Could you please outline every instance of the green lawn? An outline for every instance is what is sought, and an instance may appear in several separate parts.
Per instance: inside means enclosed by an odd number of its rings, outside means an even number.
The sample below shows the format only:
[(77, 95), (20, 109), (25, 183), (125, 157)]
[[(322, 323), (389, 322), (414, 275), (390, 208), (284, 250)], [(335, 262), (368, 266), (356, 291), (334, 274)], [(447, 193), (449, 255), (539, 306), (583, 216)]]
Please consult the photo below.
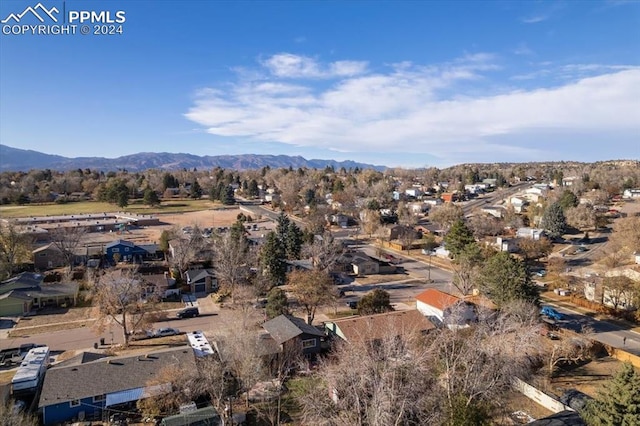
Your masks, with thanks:
[(11, 218), (50, 215), (63, 215), (96, 213), (122, 211), (143, 214), (153, 214), (180, 213), (204, 210), (212, 208), (222, 208), (223, 206), (218, 203), (213, 203), (208, 200), (200, 200), (183, 199), (179, 200), (164, 201), (160, 206), (150, 207), (143, 204), (140, 199), (133, 202), (126, 208), (120, 208), (116, 205), (103, 202), (90, 201), (72, 202), (65, 204), (57, 204), (55, 203), (19, 206), (14, 205), (0, 206), (0, 217), (5, 218)]

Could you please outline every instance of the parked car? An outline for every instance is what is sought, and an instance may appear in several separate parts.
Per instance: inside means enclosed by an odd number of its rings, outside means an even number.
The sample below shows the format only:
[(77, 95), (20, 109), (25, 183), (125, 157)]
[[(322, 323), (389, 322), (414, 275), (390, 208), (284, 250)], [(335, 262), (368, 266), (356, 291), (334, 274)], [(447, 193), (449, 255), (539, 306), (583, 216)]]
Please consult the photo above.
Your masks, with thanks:
[(350, 301), (346, 303), (349, 308), (352, 309), (357, 309), (357, 301)]
[(183, 309), (176, 314), (176, 317), (180, 319), (187, 318), (191, 318), (199, 316), (199, 309), (196, 307), (191, 307)]
[(552, 319), (557, 320), (561, 320), (565, 317), (563, 315), (553, 308), (549, 306), (544, 306), (541, 310), (541, 314)]
[(536, 272), (536, 274), (537, 276), (542, 277), (546, 276), (546, 270), (543, 269)]
[(154, 334), (154, 337), (163, 337), (177, 335), (181, 332), (177, 329), (167, 327), (165, 328), (161, 328), (157, 330)]

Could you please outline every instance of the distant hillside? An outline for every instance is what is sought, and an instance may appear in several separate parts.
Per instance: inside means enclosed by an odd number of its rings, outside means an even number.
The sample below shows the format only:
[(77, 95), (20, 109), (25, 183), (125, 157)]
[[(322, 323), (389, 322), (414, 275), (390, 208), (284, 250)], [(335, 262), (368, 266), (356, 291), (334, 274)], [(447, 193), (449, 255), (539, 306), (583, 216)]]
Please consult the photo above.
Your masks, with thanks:
[(302, 168), (324, 168), (328, 166), (332, 166), (337, 169), (343, 167), (347, 169), (354, 168), (383, 170), (387, 167), (348, 161), (323, 160), (317, 159), (308, 160), (300, 156), (245, 154), (241, 155), (202, 156), (180, 153), (139, 153), (116, 158), (90, 157), (81, 157), (71, 158), (55, 155), (46, 154), (36, 151), (19, 149), (0, 144), (0, 171), (26, 171), (33, 169), (71, 170), (80, 168), (105, 171), (123, 169), (130, 171), (140, 171), (148, 169), (176, 170), (181, 169), (207, 169), (216, 167), (231, 168), (238, 170), (257, 169), (267, 166), (274, 168)]

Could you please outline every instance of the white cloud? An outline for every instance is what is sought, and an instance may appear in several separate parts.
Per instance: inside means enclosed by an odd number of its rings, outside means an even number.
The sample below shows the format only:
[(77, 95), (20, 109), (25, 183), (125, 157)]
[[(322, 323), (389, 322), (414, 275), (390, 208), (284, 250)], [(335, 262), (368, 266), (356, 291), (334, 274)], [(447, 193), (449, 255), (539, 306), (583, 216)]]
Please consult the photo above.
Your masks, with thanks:
[[(402, 152), (423, 153), (438, 157), (444, 162), (461, 159), (468, 161), (481, 157), (496, 160), (517, 157), (532, 159), (541, 158), (549, 153), (529, 144), (525, 148), (518, 140), (531, 139), (532, 135), (556, 133), (565, 135), (567, 141), (579, 147), (580, 140), (571, 140), (571, 135), (593, 132), (618, 132), (637, 135), (640, 128), (640, 69), (615, 68), (601, 69), (604, 73), (567, 82), (558, 87), (503, 91), (473, 97), (458, 90), (460, 83), (481, 81), (486, 73), (496, 68), (493, 55), (470, 55), (439, 66), (422, 67), (407, 63), (390, 65), (387, 72), (361, 75), (357, 66), (332, 64), (324, 65), (304, 57), (282, 54), (272, 62), (274, 78), (268, 81), (241, 82), (225, 91), (201, 90), (186, 117), (206, 128), (209, 133), (222, 136), (243, 137), (256, 141), (274, 142), (347, 152)], [(281, 81), (279, 77), (328, 75), (336, 76), (345, 75), (329, 86), (294, 85)]]
[(266, 67), (273, 76), (287, 78), (328, 78), (353, 76), (365, 73), (367, 69), (367, 62), (357, 61), (338, 61), (330, 63), (326, 66), (322, 66), (314, 59), (310, 57), (285, 53), (281, 53), (272, 56), (262, 62), (262, 65)]
[(546, 15), (533, 15), (533, 16), (522, 18), (522, 22), (524, 23), (531, 24), (542, 22), (550, 18)]

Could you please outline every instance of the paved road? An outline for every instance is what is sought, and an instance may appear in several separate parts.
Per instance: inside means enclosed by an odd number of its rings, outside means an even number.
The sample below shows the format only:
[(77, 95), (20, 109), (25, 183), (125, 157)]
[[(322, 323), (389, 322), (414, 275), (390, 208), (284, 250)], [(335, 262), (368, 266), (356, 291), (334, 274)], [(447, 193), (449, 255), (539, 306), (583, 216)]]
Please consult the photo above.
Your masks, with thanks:
[[(26, 343), (35, 343), (48, 345), (52, 351), (59, 351), (85, 349), (92, 348), (96, 342), (99, 342), (100, 337), (105, 337), (105, 343), (111, 343), (118, 344), (123, 343), (122, 328), (115, 323), (111, 328), (107, 328), (104, 332), (100, 333), (90, 328), (79, 328), (48, 333), (41, 333), (26, 337), (10, 338), (0, 340), (0, 349), (4, 349), (16, 347)], [(213, 314), (208, 314), (194, 318), (178, 320), (174, 319), (158, 322), (153, 325), (154, 329), (165, 327), (177, 328), (181, 331), (211, 330), (215, 328), (215, 323), (218, 316)]]
[(563, 320), (558, 322), (559, 326), (579, 332), (585, 327), (591, 328), (594, 332), (590, 335), (593, 339), (614, 347), (623, 349), (636, 355), (640, 355), (640, 334), (630, 330), (626, 330), (615, 324), (605, 321), (601, 321), (591, 317), (561, 306), (556, 305), (550, 302), (544, 305), (553, 305), (556, 310), (562, 313), (565, 317)]

